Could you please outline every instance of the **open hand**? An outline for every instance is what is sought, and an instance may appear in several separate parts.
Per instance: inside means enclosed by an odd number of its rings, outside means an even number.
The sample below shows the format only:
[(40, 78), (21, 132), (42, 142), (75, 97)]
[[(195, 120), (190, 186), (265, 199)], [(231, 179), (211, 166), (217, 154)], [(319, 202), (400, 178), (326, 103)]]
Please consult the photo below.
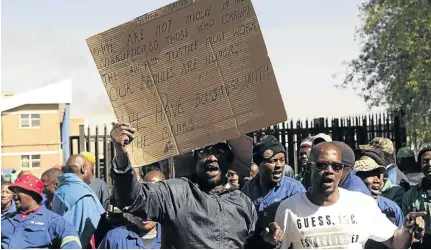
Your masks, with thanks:
[(267, 228), (263, 231), (262, 236), (265, 242), (270, 243), (268, 244), (276, 245), (281, 242), (284, 238), (284, 232), (276, 222), (271, 222), (273, 223), (269, 224)]

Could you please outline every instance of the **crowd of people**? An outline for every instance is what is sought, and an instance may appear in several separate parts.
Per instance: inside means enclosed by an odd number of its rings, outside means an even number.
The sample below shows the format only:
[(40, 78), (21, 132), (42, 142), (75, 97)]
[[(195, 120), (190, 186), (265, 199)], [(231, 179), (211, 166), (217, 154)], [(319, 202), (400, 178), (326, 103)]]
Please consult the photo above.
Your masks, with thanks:
[(56, 166), (44, 172), (40, 179), (28, 172), (22, 170), (13, 183), (2, 180), (1, 187), (1, 244), (2, 248), (78, 248), (125, 249), (195, 248), (370, 248), (431, 248), (431, 142), (423, 143), (417, 155), (409, 148), (400, 148), (396, 154), (392, 141), (386, 138), (376, 137), (367, 145), (362, 145), (354, 149), (342, 142), (334, 141), (326, 134), (310, 136), (301, 142), (298, 158), (299, 173), (295, 173), (286, 161), (286, 149), (273, 135), (265, 135), (254, 146), (249, 176), (241, 176), (233, 165), (235, 156), (227, 142), (221, 142), (193, 151), (195, 175), (168, 180), (158, 168), (145, 168), (145, 172), (139, 174), (131, 167), (125, 145), (133, 140), (135, 129), (124, 123), (117, 123), (110, 133), (114, 148), (114, 157), (111, 168), (112, 191), (103, 180), (94, 177), (95, 159), (91, 153), (85, 152), (71, 156), (63, 166)]

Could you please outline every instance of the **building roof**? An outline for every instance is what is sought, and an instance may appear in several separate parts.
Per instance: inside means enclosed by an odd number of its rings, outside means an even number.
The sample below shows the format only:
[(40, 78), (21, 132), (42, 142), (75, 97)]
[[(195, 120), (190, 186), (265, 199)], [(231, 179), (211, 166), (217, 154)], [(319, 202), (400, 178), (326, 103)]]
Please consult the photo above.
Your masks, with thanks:
[(25, 105), (30, 104), (54, 104), (58, 103), (61, 104), (72, 103), (72, 80), (64, 80), (58, 82), (43, 86), (29, 91), (16, 94), (17, 95), (10, 96), (1, 100), (1, 112), (2, 112)]

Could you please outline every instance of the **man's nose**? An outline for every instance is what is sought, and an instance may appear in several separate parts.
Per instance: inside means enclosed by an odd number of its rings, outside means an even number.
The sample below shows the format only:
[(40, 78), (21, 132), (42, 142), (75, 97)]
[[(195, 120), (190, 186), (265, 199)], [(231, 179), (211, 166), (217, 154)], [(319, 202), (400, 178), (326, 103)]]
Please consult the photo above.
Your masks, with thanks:
[(208, 156), (207, 161), (212, 161), (210, 162), (218, 161), (218, 159), (212, 154)]
[(326, 172), (332, 174), (336, 173), (335, 172), (332, 166), (333, 165), (328, 165), (327, 169), (326, 167)]

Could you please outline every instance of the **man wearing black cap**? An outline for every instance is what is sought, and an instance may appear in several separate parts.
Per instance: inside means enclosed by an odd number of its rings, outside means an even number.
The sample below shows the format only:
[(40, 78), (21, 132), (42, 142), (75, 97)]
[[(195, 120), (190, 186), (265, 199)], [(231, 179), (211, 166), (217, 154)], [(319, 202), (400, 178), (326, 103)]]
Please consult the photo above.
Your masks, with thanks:
[(256, 232), (251, 241), (250, 246), (257, 249), (268, 248), (273, 248), (273, 246), (263, 241), (261, 234), (268, 224), (274, 221), (276, 211), (279, 205), (282, 201), (295, 194), (301, 192), (305, 192), (305, 189), (300, 182), (284, 175), (285, 161), (285, 149), (274, 136), (268, 135), (262, 138), (256, 145), (253, 150), (253, 161), (259, 166), (259, 173), (251, 181), (247, 182), (242, 190), (254, 203), (258, 212), (259, 219), (256, 225)]
[(338, 146), (341, 152), (342, 158), (342, 163), (344, 166), (340, 183), (339, 182), (339, 187), (343, 188), (350, 191), (357, 191), (363, 193), (367, 195), (371, 195), (370, 191), (368, 190), (366, 186), (363, 182), (359, 177), (355, 175), (355, 170), (353, 169), (355, 162), (355, 156), (353, 150), (346, 144), (344, 142), (334, 141), (333, 143)]
[[(409, 212), (416, 211), (420, 210), (431, 211), (431, 142), (421, 145), (418, 155), (418, 161), (421, 165), (424, 176), (420, 183), (412, 187), (404, 196), (402, 205), (402, 209), (405, 214)], [(431, 248), (431, 215), (427, 214), (425, 217), (426, 228), (425, 235), (423, 239), (422, 243), (415, 243), (411, 248), (418, 248), (427, 249)]]
[(113, 190), (117, 206), (125, 212), (135, 215), (146, 221), (156, 221), (161, 225), (162, 233), (162, 248), (244, 248), (249, 238), (253, 235), (257, 219), (257, 215), (254, 205), (246, 195), (233, 186), (226, 188), (226, 174), (234, 158), (228, 143), (219, 143), (194, 152), (194, 156), (196, 171), (196, 176), (190, 179), (184, 178), (161, 181), (153, 184), (143, 183), (138, 183), (134, 171), (132, 171), (125, 147), (125, 140), (129, 143), (133, 140), (135, 129), (124, 123), (120, 123), (115, 125), (111, 132), (111, 136), (114, 146), (115, 157), (112, 162), (111, 174), (114, 181)]

